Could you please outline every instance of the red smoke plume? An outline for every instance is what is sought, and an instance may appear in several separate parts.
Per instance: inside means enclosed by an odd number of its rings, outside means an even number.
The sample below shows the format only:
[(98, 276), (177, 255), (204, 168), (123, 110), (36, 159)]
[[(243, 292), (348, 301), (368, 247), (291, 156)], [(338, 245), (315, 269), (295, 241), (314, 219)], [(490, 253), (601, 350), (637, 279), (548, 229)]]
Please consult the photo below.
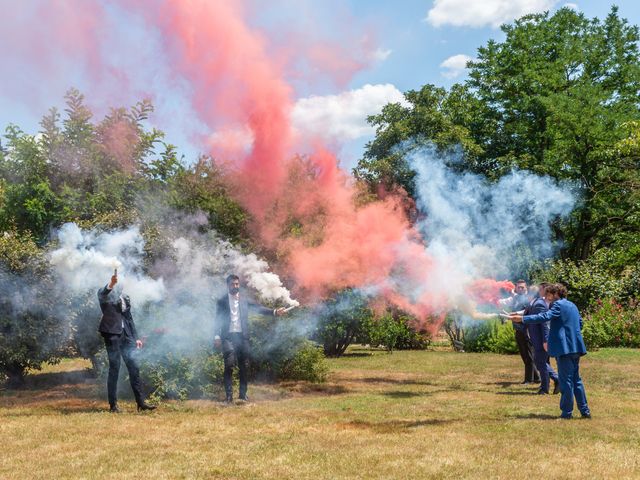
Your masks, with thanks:
[[(141, 0), (119, 3), (122, 9), (139, 14), (151, 26), (160, 31), (164, 49), (176, 78), (188, 81), (192, 108), (211, 131), (210, 136), (200, 139), (203, 144), (212, 145), (212, 156), (237, 162), (229, 175), (239, 199), (252, 215), (255, 230), (266, 247), (275, 254), (300, 293), (312, 298), (319, 298), (335, 290), (347, 287), (368, 287), (394, 304), (422, 318), (441, 314), (451, 300), (450, 287), (442, 279), (434, 280), (434, 261), (427, 254), (422, 239), (406, 217), (402, 195), (387, 194), (383, 200), (362, 203), (352, 178), (339, 168), (337, 158), (325, 147), (319, 144), (307, 157), (297, 157), (290, 117), (293, 105), (293, 90), (285, 79), (285, 64), (274, 61), (264, 36), (247, 25), (241, 3), (230, 0)], [(89, 44), (63, 34), (63, 48), (76, 48), (71, 54), (81, 54), (93, 73), (105, 71), (96, 41), (101, 8), (84, 8), (84, 2), (79, 2), (78, 18), (91, 17), (76, 34), (89, 39)], [(317, 66), (330, 72), (340, 82), (367, 63), (344, 54), (334, 43), (306, 48), (307, 62), (321, 62)], [(115, 143), (123, 148), (113, 148), (115, 158), (126, 157), (134, 134), (126, 124), (115, 122), (104, 134), (106, 144)], [(485, 286), (472, 287), (479, 302), (497, 293), (495, 285)]]

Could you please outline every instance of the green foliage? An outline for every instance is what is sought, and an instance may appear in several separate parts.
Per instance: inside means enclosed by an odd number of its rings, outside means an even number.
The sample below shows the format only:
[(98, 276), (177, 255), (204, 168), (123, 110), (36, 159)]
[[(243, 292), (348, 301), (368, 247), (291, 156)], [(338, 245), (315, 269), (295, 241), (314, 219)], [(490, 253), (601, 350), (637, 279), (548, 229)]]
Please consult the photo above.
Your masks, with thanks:
[(583, 317), (583, 337), (588, 349), (595, 349), (603, 347), (627, 347), (636, 348), (640, 347), (640, 309), (636, 303), (625, 307), (612, 298), (606, 298), (596, 302), (592, 310)]
[(203, 396), (214, 396), (221, 390), (224, 366), (221, 355), (210, 351), (205, 348), (202, 348), (194, 354), (177, 354), (169, 351), (146, 354), (141, 363), (141, 375), (146, 388), (151, 391), (150, 398), (156, 401), (167, 398), (183, 400), (190, 398), (199, 398)]
[(368, 306), (369, 300), (354, 290), (348, 290), (341, 291), (335, 298), (325, 303), (324, 308), (319, 312), (319, 316), (316, 337), (323, 346), (325, 355), (340, 357), (361, 331), (362, 322), (370, 321), (374, 314)]
[[(51, 312), (56, 308), (64, 308), (65, 304), (63, 300), (50, 294), (54, 289), (53, 280), (50, 275), (43, 255), (31, 239), (14, 231), (10, 231), (0, 235), (0, 287), (3, 293), (0, 302), (0, 376), (7, 376), (10, 385), (18, 386), (23, 383), (27, 369), (40, 369), (42, 362), (56, 363), (67, 341), (67, 328)], [(30, 305), (38, 305), (37, 309), (30, 308)]]
[(615, 6), (605, 20), (587, 19), (584, 14), (564, 7), (553, 14), (528, 15), (502, 28), (506, 38), (501, 42), (492, 40), (478, 50), (477, 59), (469, 63), (469, 79), (462, 85), (454, 85), (449, 91), (430, 85), (404, 94), (409, 105), (390, 104), (368, 120), (377, 129), (354, 173), (368, 183), (373, 192), (380, 183), (391, 187), (398, 185), (414, 195), (414, 175), (406, 160), (406, 153), (425, 146), (444, 152), (457, 148), (463, 158), (454, 167), (479, 172), (493, 180), (516, 167), (572, 182), (582, 200), (567, 223), (555, 225), (556, 235), (564, 242), (566, 255), (574, 260), (587, 259), (596, 249), (618, 245), (622, 248), (640, 233), (639, 109), (637, 99), (640, 88), (640, 57), (638, 53), (638, 29), (619, 17)]
[(592, 306), (596, 300), (604, 298), (613, 298), (617, 301), (627, 304), (640, 296), (640, 239), (635, 239), (626, 250), (616, 250), (608, 248), (603, 248), (595, 252), (588, 260), (580, 261), (564, 260), (560, 259), (548, 262), (532, 271), (532, 277), (541, 281), (560, 282), (567, 286), (571, 300), (582, 310), (586, 309)]
[(321, 348), (309, 341), (305, 341), (292, 358), (283, 362), (279, 377), (282, 379), (293, 380), (300, 380), (318, 383), (325, 381), (329, 368)]
[(506, 354), (514, 354), (518, 352), (513, 327), (510, 322), (503, 323), (497, 320), (479, 322), (465, 329), (464, 340), (464, 347), (467, 352), (486, 352)]
[(383, 345), (390, 352), (396, 349), (424, 349), (430, 344), (430, 335), (426, 332), (417, 332), (413, 327), (415, 320), (414, 318), (395, 310), (388, 310), (383, 315), (364, 318), (361, 327), (361, 332), (358, 338), (358, 342), (375, 346)]

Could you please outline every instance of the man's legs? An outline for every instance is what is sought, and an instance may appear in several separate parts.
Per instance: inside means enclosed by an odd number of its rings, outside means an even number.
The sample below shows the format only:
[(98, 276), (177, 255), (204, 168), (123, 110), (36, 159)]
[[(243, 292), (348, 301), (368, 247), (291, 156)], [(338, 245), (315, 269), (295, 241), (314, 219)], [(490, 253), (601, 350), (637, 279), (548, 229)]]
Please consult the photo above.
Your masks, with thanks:
[(248, 341), (242, 339), (237, 347), (239, 372), (239, 398), (245, 400), (247, 399), (247, 392), (248, 384), (247, 380), (249, 363), (249, 350)]
[(541, 350), (535, 350), (534, 355), (535, 365), (540, 375), (541, 385), (539, 390), (545, 393), (549, 393), (549, 385), (550, 379), (549, 372), (547, 368), (548, 364), (547, 365), (548, 356), (546, 351), (543, 349)]
[(117, 402), (117, 387), (120, 365), (120, 359), (121, 355), (120, 350), (120, 344), (121, 336), (116, 335), (104, 336), (105, 347), (107, 351), (109, 363), (109, 368), (107, 384), (108, 398), (109, 404), (112, 409), (116, 408)]
[(139, 371), (139, 368), (133, 355), (135, 347), (122, 341), (121, 346), (121, 353), (127, 367), (129, 374), (130, 383), (133, 391), (136, 402), (139, 406), (145, 402), (142, 394), (142, 388)]
[(539, 381), (539, 375), (534, 365), (533, 358), (533, 349), (526, 331), (521, 329), (515, 328), (515, 337), (519, 352), (525, 367), (525, 374), (524, 383), (529, 382), (533, 383)]
[(579, 367), (580, 355), (574, 353), (573, 358), (574, 371), (573, 376), (573, 386), (572, 390), (575, 397), (577, 406), (579, 410), (583, 416), (590, 416), (590, 410), (587, 403), (586, 392), (581, 378), (579, 372)]
[(231, 348), (223, 353), (224, 363), (224, 385), (226, 396), (226, 401), (231, 403), (232, 397), (232, 381), (233, 369), (236, 364), (236, 354), (235, 349)]
[(572, 355), (563, 355), (558, 357), (557, 357), (559, 384), (560, 384), (561, 396), (560, 400), (561, 416), (564, 418), (571, 418), (574, 404), (574, 381), (573, 377), (575, 373), (575, 367)]

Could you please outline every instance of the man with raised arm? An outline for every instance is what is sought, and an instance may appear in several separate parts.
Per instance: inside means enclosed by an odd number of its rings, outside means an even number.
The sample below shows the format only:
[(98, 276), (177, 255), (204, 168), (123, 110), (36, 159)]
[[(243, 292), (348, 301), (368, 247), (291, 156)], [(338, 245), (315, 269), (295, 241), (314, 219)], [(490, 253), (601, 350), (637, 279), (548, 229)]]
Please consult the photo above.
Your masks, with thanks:
[(130, 381), (137, 405), (138, 411), (155, 409), (155, 406), (147, 404), (143, 396), (138, 366), (133, 354), (136, 349), (142, 348), (142, 342), (139, 338), (131, 312), (131, 304), (129, 296), (114, 291), (118, 279), (116, 270), (107, 285), (98, 291), (98, 297), (102, 315), (101, 321), (98, 329), (104, 340), (109, 360), (109, 370), (107, 383), (108, 397), (111, 413), (120, 413), (117, 401), (117, 384), (121, 361), (121, 356), (128, 369)]

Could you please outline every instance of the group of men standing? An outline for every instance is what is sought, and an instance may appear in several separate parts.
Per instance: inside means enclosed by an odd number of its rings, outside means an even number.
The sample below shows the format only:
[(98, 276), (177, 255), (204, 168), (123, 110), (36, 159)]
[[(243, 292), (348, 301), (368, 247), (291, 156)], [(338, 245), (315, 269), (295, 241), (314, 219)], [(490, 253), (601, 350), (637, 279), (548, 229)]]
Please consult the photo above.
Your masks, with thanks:
[[(117, 401), (117, 384), (122, 357), (127, 367), (130, 381), (138, 410), (152, 410), (156, 407), (147, 403), (142, 392), (139, 370), (134, 354), (135, 350), (142, 348), (143, 343), (139, 337), (131, 312), (131, 304), (129, 296), (115, 289), (118, 280), (117, 271), (105, 286), (97, 292), (102, 315), (98, 331), (103, 337), (109, 360), (109, 370), (107, 384), (109, 406), (112, 413), (120, 413)], [(228, 292), (216, 301), (216, 316), (217, 334), (214, 340), (215, 347), (223, 352), (224, 364), (224, 385), (227, 403), (232, 403), (232, 374), (235, 367), (239, 369), (239, 400), (248, 401), (247, 392), (247, 381), (250, 352), (250, 334), (248, 318), (249, 312), (265, 315), (281, 316), (287, 311), (283, 308), (272, 310), (249, 301), (245, 296), (240, 294), (240, 278), (236, 275), (229, 275), (226, 280)]]
[[(591, 414), (587, 402), (585, 390), (579, 372), (579, 361), (581, 356), (586, 354), (586, 348), (581, 334), (582, 320), (576, 306), (566, 299), (566, 289), (563, 285), (542, 283), (528, 291), (526, 281), (519, 280), (511, 297), (499, 301), (500, 305), (512, 312), (508, 317), (513, 323), (516, 341), (524, 366), (524, 383), (540, 383), (538, 394), (549, 394), (551, 380), (554, 385), (553, 393), (561, 392), (561, 418), (571, 418), (574, 406), (574, 396), (582, 417), (590, 418)], [(103, 337), (109, 360), (108, 397), (111, 412), (118, 413), (117, 394), (117, 383), (121, 358), (125, 361), (138, 410), (153, 410), (155, 406), (148, 404), (143, 397), (138, 366), (133, 353), (142, 346), (131, 312), (131, 303), (128, 296), (114, 290), (118, 280), (116, 272), (107, 284), (97, 292), (102, 313), (99, 331)], [(239, 369), (239, 399), (247, 402), (247, 380), (250, 349), (249, 312), (265, 315), (281, 316), (287, 311), (283, 308), (273, 310), (250, 302), (240, 292), (240, 277), (230, 274), (227, 278), (227, 293), (216, 301), (216, 314), (218, 333), (214, 340), (215, 347), (223, 352), (224, 364), (224, 375), (225, 401), (230, 404), (233, 400), (232, 387), (232, 374), (235, 367)], [(558, 373), (551, 366), (549, 357), (556, 357)]]
[[(586, 354), (586, 347), (581, 333), (582, 327), (582, 319), (575, 304), (566, 299), (567, 288), (560, 284), (541, 283), (528, 291), (525, 280), (519, 280), (516, 284), (514, 293), (511, 297), (498, 301), (503, 306), (510, 309), (511, 313), (509, 317), (513, 323), (516, 341), (524, 366), (524, 379), (522, 383), (540, 383), (538, 394), (549, 394), (550, 382), (554, 383), (553, 393), (561, 393), (560, 405), (561, 417), (567, 419), (572, 418), (574, 406), (574, 399), (583, 418), (591, 418), (591, 413), (587, 403), (585, 388), (579, 373), (579, 358)], [(556, 357), (558, 369), (556, 374), (550, 363), (550, 357)]]

